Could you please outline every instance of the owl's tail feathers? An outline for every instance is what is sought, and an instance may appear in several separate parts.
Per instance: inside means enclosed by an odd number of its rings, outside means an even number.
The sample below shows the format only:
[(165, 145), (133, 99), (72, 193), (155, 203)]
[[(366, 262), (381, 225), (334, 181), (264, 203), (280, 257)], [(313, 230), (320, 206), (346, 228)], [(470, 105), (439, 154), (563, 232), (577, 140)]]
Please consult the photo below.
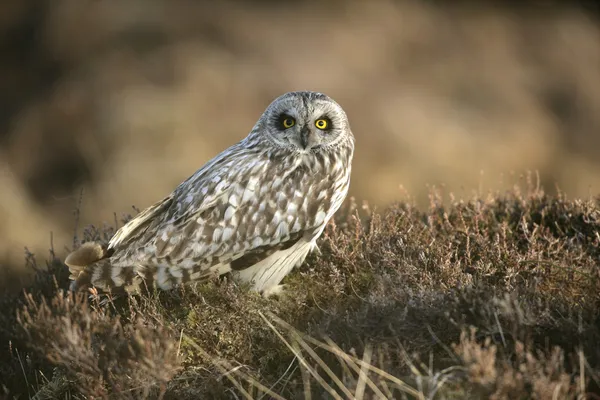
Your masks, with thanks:
[(135, 267), (118, 267), (111, 264), (110, 258), (114, 251), (99, 243), (91, 242), (82, 244), (79, 248), (68, 255), (64, 262), (69, 267), (71, 283), (70, 288), (71, 291), (78, 291), (87, 289), (93, 286), (103, 292), (109, 292), (114, 294), (133, 293), (137, 293), (147, 290), (149, 287), (148, 281), (152, 276), (153, 269), (141, 266)]
[(70, 268), (79, 268), (87, 266), (110, 256), (112, 252), (104, 245), (96, 242), (86, 242), (67, 256), (64, 263)]
[(102, 262), (112, 254), (112, 250), (107, 249), (105, 245), (94, 242), (86, 242), (67, 256), (64, 262), (69, 268), (70, 274), (70, 278), (72, 281), (70, 288), (73, 291), (84, 289), (94, 284), (92, 280), (94, 276), (102, 276), (105, 274), (98, 274), (99, 269), (106, 269), (110, 274), (110, 264), (107, 260)]

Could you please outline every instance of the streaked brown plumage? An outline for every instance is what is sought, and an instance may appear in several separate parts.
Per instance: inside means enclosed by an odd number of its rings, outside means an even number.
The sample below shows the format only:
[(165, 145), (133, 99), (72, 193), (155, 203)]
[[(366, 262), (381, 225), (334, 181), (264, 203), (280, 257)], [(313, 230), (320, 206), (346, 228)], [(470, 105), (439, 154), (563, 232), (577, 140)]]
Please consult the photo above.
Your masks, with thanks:
[(290, 92), (278, 98), (268, 107), (247, 137), (212, 159), (165, 198), (142, 212), (117, 232), (106, 246), (88, 242), (69, 255), (65, 261), (71, 271), (74, 289), (91, 285), (107, 291), (122, 288), (129, 291), (136, 290), (142, 282), (168, 290), (175, 285), (231, 272), (236, 279), (252, 283), (254, 289), (265, 293), (273, 290), (295, 266), (301, 264), (332, 216), (342, 203), (348, 191), (354, 142), (346, 115), (340, 106), (324, 94), (312, 92)]

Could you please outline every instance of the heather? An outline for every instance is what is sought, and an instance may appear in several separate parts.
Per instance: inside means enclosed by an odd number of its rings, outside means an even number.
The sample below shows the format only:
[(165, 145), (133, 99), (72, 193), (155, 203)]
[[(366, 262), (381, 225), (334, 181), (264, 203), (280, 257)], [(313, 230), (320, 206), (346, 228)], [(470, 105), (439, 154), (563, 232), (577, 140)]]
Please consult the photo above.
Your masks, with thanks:
[[(305, 264), (286, 278), (287, 289), (283, 295), (266, 299), (226, 278), (167, 292), (153, 291), (139, 295), (115, 297), (93, 292), (75, 295), (69, 293), (67, 268), (51, 253), (46, 263), (30, 254), (25, 263), (36, 270), (36, 279), (22, 294), (2, 296), (0, 322), (0, 392), (10, 398), (138, 398), (217, 399), (316, 398), (515, 399), (594, 398), (600, 394), (600, 199), (574, 200), (561, 195), (551, 196), (531, 185), (523, 189), (460, 200), (431, 191), (429, 208), (417, 209), (409, 199), (380, 210), (349, 200), (319, 241), (319, 252), (311, 254)], [(76, 242), (108, 237), (115, 227), (86, 227)]]

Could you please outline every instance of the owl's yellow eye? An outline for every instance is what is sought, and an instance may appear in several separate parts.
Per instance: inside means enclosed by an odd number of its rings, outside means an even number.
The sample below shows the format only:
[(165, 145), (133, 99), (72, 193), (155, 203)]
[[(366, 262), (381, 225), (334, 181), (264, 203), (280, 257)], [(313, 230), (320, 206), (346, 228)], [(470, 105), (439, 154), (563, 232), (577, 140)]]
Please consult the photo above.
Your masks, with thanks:
[(282, 122), (284, 128), (288, 129), (289, 128), (293, 127), (295, 124), (295, 119), (291, 117), (286, 117)]
[(319, 119), (315, 121), (315, 125), (318, 129), (323, 130), (327, 129), (329, 125), (328, 121), (325, 119)]

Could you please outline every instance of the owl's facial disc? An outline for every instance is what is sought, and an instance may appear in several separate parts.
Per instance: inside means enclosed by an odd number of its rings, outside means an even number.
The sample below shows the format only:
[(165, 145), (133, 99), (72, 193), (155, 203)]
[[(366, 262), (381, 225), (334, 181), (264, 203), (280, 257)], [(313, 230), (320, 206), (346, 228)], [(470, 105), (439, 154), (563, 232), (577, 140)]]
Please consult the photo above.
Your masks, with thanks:
[(285, 144), (286, 147), (292, 147), (297, 150), (305, 152), (315, 149), (331, 141), (335, 136), (334, 124), (331, 119), (327, 114), (321, 114), (323, 110), (317, 109), (293, 107), (284, 111), (278, 116), (275, 128), (278, 132), (274, 133), (274, 138), (279, 142)]
[(280, 147), (303, 153), (314, 151), (331, 149), (343, 138), (348, 127), (347, 118), (340, 106), (328, 97), (322, 94), (313, 92), (291, 92), (275, 100), (267, 109), (262, 119), (266, 125), (262, 125), (262, 129), (272, 143)]
[(303, 151), (307, 151), (319, 147), (323, 142), (320, 136), (325, 133), (314, 127), (314, 123), (307, 121), (296, 122), (296, 120), (290, 117), (284, 115), (281, 118), (283, 122), (280, 128), (282, 131), (280, 135), (288, 144), (297, 149)]
[(299, 125), (296, 118), (290, 114), (298, 115), (297, 110), (286, 110), (286, 112), (281, 113), (278, 118), (278, 121), (275, 128), (280, 131), (280, 133), (276, 133), (277, 137), (287, 143), (302, 150), (307, 150), (311, 148), (313, 144), (311, 140), (311, 133), (306, 124), (302, 121)]

